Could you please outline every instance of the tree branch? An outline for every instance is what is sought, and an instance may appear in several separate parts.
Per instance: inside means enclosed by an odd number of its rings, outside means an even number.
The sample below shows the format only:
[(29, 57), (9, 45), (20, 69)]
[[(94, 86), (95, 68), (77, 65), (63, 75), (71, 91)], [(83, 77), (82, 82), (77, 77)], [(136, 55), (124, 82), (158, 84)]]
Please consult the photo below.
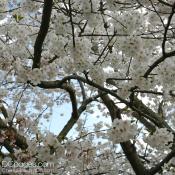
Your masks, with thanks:
[(65, 138), (68, 133), (76, 123), (82, 113), (86, 108), (86, 107), (89, 103), (93, 101), (99, 97), (100, 97), (100, 95), (96, 95), (96, 96), (89, 98), (83, 101), (82, 105), (78, 108), (77, 112), (77, 116), (76, 119), (73, 115), (73, 112), (71, 118), (69, 120), (62, 130), (57, 137), (58, 141), (60, 142)]
[(156, 129), (155, 125), (150, 122), (145, 118), (137, 113), (138, 112), (134, 112), (133, 111), (132, 116), (141, 122), (150, 132), (154, 132)]
[(57, 138), (59, 141), (60, 142), (65, 138), (68, 133), (76, 123), (79, 118), (80, 115), (79, 114), (77, 108), (77, 104), (76, 95), (74, 89), (70, 86), (65, 87), (67, 86), (64, 87), (64, 88), (69, 94), (72, 105), (72, 112), (71, 117), (67, 124), (65, 125), (63, 129), (57, 137)]
[(174, 132), (167, 124), (167, 123), (160, 118), (158, 114), (155, 113), (135, 97), (135, 101), (130, 102), (117, 95), (118, 94), (114, 91), (99, 85), (98, 84), (94, 82), (77, 75), (72, 75), (65, 77), (61, 80), (52, 81), (44, 82), (44, 81), (39, 84), (38, 86), (42, 88), (60, 88), (65, 89), (61, 86), (67, 81), (73, 79), (81, 81), (96, 88), (101, 91), (102, 91), (106, 94), (110, 94), (111, 95), (129, 107), (134, 111), (138, 113), (139, 115), (143, 116), (147, 119), (154, 123), (156, 126), (161, 127), (165, 127), (173, 132)]
[(141, 115), (144, 114), (146, 115), (143, 115), (145, 118), (152, 122), (158, 127), (163, 128), (161, 127), (166, 127), (166, 128), (174, 133), (174, 132), (170, 126), (156, 113), (153, 111), (148, 107), (140, 100), (135, 96), (134, 97), (133, 101), (132, 99), (132, 104), (130, 105), (134, 106), (132, 107), (137, 109), (137, 110), (142, 112), (142, 114), (140, 113)]
[(172, 18), (174, 14), (175, 6), (175, 2), (172, 7), (172, 10), (167, 22), (167, 25), (165, 27), (163, 40), (162, 45), (162, 56), (151, 65), (144, 75), (145, 78), (149, 77), (148, 76), (152, 71), (155, 67), (156, 67), (167, 58), (175, 55), (175, 51), (174, 51), (167, 53), (166, 54), (165, 47), (165, 46), (167, 38), (167, 34)]
[(165, 164), (169, 162), (175, 155), (175, 149), (173, 149), (165, 158), (154, 167), (149, 170), (150, 174), (151, 175), (153, 175), (162, 170), (162, 168), (164, 165)]
[[(130, 142), (132, 141), (127, 141), (120, 144), (125, 154), (131, 165), (133, 169), (136, 174), (137, 175), (148, 175), (148, 172), (141, 161), (138, 155), (137, 154), (135, 146)], [(116, 118), (121, 119), (121, 115), (120, 110), (110, 98), (106, 95), (102, 95), (101, 97), (104, 103), (108, 109), (109, 110), (112, 121)]]
[[(20, 148), (23, 150), (27, 149), (28, 145), (27, 146), (26, 138), (23, 136), (17, 133), (17, 130), (15, 128), (7, 126), (0, 117), (0, 130), (8, 130), (6, 131), (10, 130), (14, 132), (13, 133), (15, 136), (15, 144)], [(10, 153), (13, 153), (13, 146), (11, 145), (10, 144), (8, 140), (9, 139), (6, 139), (3, 144), (7, 149)]]
[(168, 18), (167, 25), (165, 27), (164, 34), (164, 38), (162, 44), (162, 53), (164, 56), (166, 52), (165, 47), (166, 42), (167, 38), (167, 34), (169, 27), (170, 26), (173, 15), (174, 15), (175, 4), (174, 2), (171, 13)]
[(34, 53), (33, 64), (32, 68), (38, 68), (40, 67), (40, 63), (42, 50), (43, 43), (47, 34), (49, 27), (50, 20), (52, 8), (53, 0), (44, 0), (44, 4), (43, 11), (42, 19), (40, 29), (38, 33), (38, 35), (35, 42), (34, 49)]

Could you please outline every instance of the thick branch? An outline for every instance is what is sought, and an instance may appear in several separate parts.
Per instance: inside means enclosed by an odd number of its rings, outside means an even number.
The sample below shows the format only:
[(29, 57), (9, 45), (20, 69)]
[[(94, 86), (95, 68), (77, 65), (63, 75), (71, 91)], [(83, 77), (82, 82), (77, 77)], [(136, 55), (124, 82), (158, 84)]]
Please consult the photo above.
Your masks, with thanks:
[(172, 5), (162, 0), (158, 0), (160, 3), (170, 7), (172, 7)]
[(161, 171), (161, 170), (164, 165), (165, 164), (169, 162), (175, 155), (175, 149), (173, 150), (160, 162), (154, 167), (150, 169), (150, 175), (153, 175), (160, 171)]
[(75, 47), (75, 40), (74, 27), (72, 15), (72, 9), (71, 4), (71, 0), (69, 0), (68, 5), (69, 3), (69, 11), (70, 21), (72, 30), (73, 44), (74, 49)]
[(6, 109), (3, 104), (4, 103), (0, 103), (0, 110), (2, 113), (4, 117), (4, 118), (8, 118), (8, 114)]
[(86, 107), (89, 103), (93, 101), (101, 95), (96, 95), (98, 96), (95, 96), (91, 98), (89, 98), (83, 101), (82, 105), (78, 108), (77, 112), (77, 116), (76, 119), (73, 115), (73, 112), (71, 118), (69, 120), (62, 130), (57, 137), (57, 138), (59, 141), (60, 142), (65, 138), (68, 133), (76, 123), (79, 118), (81, 114), (86, 108)]
[(144, 76), (146, 79), (153, 70), (155, 68), (166, 59), (169, 57), (175, 56), (175, 51), (171, 51), (173, 52), (166, 53), (164, 54), (166, 55), (162, 56), (153, 63), (145, 73)]
[(50, 20), (52, 8), (53, 0), (44, 0), (44, 3), (43, 12), (41, 24), (39, 32), (35, 42), (34, 49), (33, 67), (34, 68), (38, 68), (40, 67), (40, 63), (42, 50), (43, 43), (48, 31), (49, 27)]
[[(25, 149), (27, 149), (28, 145), (27, 146), (26, 138), (23, 136), (17, 133), (16, 129), (8, 126), (4, 123), (2, 119), (0, 117), (0, 130), (7, 130), (9, 129), (14, 132), (16, 141), (15, 144), (20, 148), (24, 150)], [(10, 144), (8, 140), (6, 139), (3, 144), (4, 144), (4, 145), (10, 153), (13, 153), (13, 146), (11, 145)]]
[[(137, 175), (148, 175), (148, 172), (141, 161), (138, 155), (137, 154), (135, 146), (130, 142), (132, 141), (128, 141), (121, 143), (121, 146), (125, 154), (131, 165), (133, 169), (136, 174)], [(106, 95), (102, 95), (101, 97), (104, 103), (108, 109), (110, 113), (112, 121), (116, 118), (117, 118), (121, 119), (121, 115), (120, 110), (110, 98)]]
[(134, 103), (132, 101), (132, 103), (124, 99), (117, 95), (118, 94), (114, 91), (99, 85), (94, 82), (84, 78), (77, 75), (71, 75), (66, 77), (61, 80), (52, 81), (44, 82), (44, 81), (39, 84), (38, 86), (42, 88), (52, 88), (52, 89), (56, 88), (60, 88), (65, 89), (61, 87), (63, 86), (63, 84), (67, 81), (73, 79), (81, 81), (88, 84), (89, 85), (96, 88), (101, 91), (102, 91), (107, 94), (109, 94), (113, 96), (121, 102), (128, 106), (129, 107), (134, 111), (138, 113), (139, 115), (143, 116), (147, 119), (148, 119), (156, 125), (156, 126), (161, 127), (166, 127), (170, 130), (172, 131), (172, 129), (167, 125), (165, 121), (161, 120), (161, 118), (155, 113), (140, 101), (137, 99), (136, 101), (136, 97)]
[(138, 112), (134, 112), (133, 111), (132, 116), (141, 122), (150, 132), (154, 132), (156, 129), (155, 125), (150, 122), (142, 116), (137, 113)]
[(134, 97), (134, 98), (132, 102), (133, 109), (134, 108), (138, 109), (137, 110), (142, 112), (141, 116), (142, 114), (146, 114), (142, 116), (144, 116), (144, 117), (152, 122), (158, 127), (163, 128), (161, 127), (165, 127), (169, 130), (173, 132), (174, 132), (166, 122), (156, 113), (148, 107), (140, 100), (135, 96)]
[[(156, 113), (150, 109), (145, 105), (136, 97), (135, 96), (131, 104), (128, 101), (124, 100), (118, 96), (115, 92), (101, 86), (89, 80), (88, 80), (76, 75), (72, 75), (74, 76), (69, 76), (64, 78), (61, 80), (45, 82), (43, 82), (39, 85), (38, 86), (42, 88), (53, 88), (51, 89), (58, 88), (65, 89), (66, 83), (66, 81), (73, 79), (75, 79), (81, 81), (90, 85), (104, 92), (101, 96), (102, 99), (109, 111), (112, 119), (113, 120), (116, 118), (121, 118), (120, 114), (120, 110), (115, 104), (106, 94), (110, 93), (109, 94), (115, 97), (119, 100), (124, 103), (134, 111), (138, 112), (138, 115), (142, 115), (160, 127), (167, 127), (169, 130), (169, 126), (159, 117), (157, 113)], [(138, 155), (137, 154), (135, 146), (129, 141), (126, 142), (122, 143), (121, 144), (122, 148), (135, 172), (139, 175), (143, 174), (144, 175), (148, 174), (148, 172), (143, 165)], [(57, 138), (60, 140), (62, 140), (70, 130), (72, 126), (70, 128), (71, 123), (75, 124), (80, 114), (80, 108), (82, 112), (85, 108), (87, 106), (82, 104), (82, 106), (78, 109), (77, 117), (76, 120), (71, 117), (67, 124), (63, 130)], [(154, 126), (149, 127), (147, 127), (152, 129), (150, 130), (155, 130)]]
[(63, 129), (57, 137), (57, 138), (59, 141), (60, 142), (65, 138), (68, 133), (72, 128), (79, 118), (79, 114), (77, 108), (77, 104), (76, 95), (74, 89), (70, 86), (68, 86), (64, 88), (69, 94), (72, 105), (72, 112), (71, 117), (67, 124), (65, 125)]
[(66, 90), (69, 94), (72, 105), (72, 112), (71, 117), (67, 123), (57, 137), (57, 138), (60, 142), (65, 138), (68, 133), (72, 128), (79, 118), (81, 114), (86, 108), (86, 107), (89, 103), (93, 101), (100, 96), (98, 95), (94, 97), (90, 98), (89, 98), (83, 101), (82, 105), (77, 109), (77, 105), (76, 96), (74, 89), (67, 83), (64, 81), (56, 80), (58, 81), (43, 82), (39, 85), (38, 86), (45, 89), (51, 89), (58, 88)]

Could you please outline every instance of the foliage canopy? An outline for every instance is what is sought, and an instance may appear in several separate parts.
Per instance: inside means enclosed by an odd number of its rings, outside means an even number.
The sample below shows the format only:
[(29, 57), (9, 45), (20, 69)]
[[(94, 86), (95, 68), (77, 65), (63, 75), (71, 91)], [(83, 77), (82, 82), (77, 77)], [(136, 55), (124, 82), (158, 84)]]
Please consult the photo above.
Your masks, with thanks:
[[(174, 103), (175, 99), (175, 85), (174, 81), (175, 73), (175, 51), (174, 47), (175, 41), (175, 0), (24, 0), (20, 1), (14, 0), (1, 0), (0, 5), (0, 138), (0, 158), (2, 173), (10, 167), (14, 167), (15, 163), (33, 163), (37, 164), (50, 162), (54, 163), (53, 174), (64, 175), (133, 175), (175, 174), (175, 141), (174, 137), (175, 129)], [(51, 115), (57, 115), (54, 108), (68, 103), (72, 106), (69, 120), (60, 133), (53, 133), (45, 129), (40, 124), (43, 119), (50, 120)], [(86, 119), (93, 117), (93, 127), (89, 128)], [(76, 131), (76, 135), (68, 136), (73, 126)], [(46, 170), (40, 165), (40, 171), (47, 175)], [(104, 118), (110, 119), (110, 124), (106, 123)], [(32, 167), (23, 167), (21, 172)], [(61, 115), (57, 116), (58, 126)], [(95, 118), (97, 111), (99, 116)]]

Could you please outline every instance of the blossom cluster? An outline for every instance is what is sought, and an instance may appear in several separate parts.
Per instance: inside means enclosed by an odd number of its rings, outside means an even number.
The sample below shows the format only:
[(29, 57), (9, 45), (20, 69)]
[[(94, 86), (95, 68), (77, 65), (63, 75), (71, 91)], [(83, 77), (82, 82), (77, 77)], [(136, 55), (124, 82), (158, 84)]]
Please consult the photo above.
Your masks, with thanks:
[(174, 137), (174, 135), (169, 131), (165, 128), (157, 128), (155, 132), (151, 135), (150, 135), (145, 138), (145, 142), (149, 144), (151, 147), (159, 149), (165, 149), (169, 147), (171, 147)]
[[(133, 143), (141, 163), (145, 164), (145, 167), (151, 168), (158, 162), (163, 160), (166, 153), (174, 147), (174, 130), (175, 126), (174, 117), (175, 87), (174, 79), (175, 75), (174, 47), (175, 43), (174, 36), (175, 20), (173, 0), (119, 0), (53, 0), (49, 7), (50, 0), (0, 0), (0, 147), (1, 159), (7, 160), (13, 157), (19, 161), (51, 161), (58, 164), (58, 174), (102, 174), (106, 172), (110, 175), (123, 174), (134, 174), (132, 168), (121, 150), (120, 142)], [(113, 117), (111, 113), (116, 112), (116, 108), (120, 109), (122, 119), (117, 118), (110, 124)], [(174, 171), (170, 163), (167, 167), (163, 167), (163, 173), (170, 174)], [(59, 120), (62, 116), (69, 122), (63, 127)], [(50, 122), (49, 125), (56, 124), (55, 128), (45, 126), (46, 122)], [(57, 123), (51, 120), (56, 114)], [(64, 104), (69, 105), (74, 109), (68, 109)], [(56, 112), (56, 108), (63, 111), (62, 113)], [(51, 130), (56, 128), (54, 132), (48, 131), (48, 127)], [(37, 67), (33, 66), (38, 60)], [(72, 125), (79, 124), (76, 128)], [(94, 115), (98, 116), (94, 120)], [(62, 132), (58, 133), (59, 128)], [(145, 132), (148, 136), (144, 137)]]
[(112, 124), (112, 126), (110, 130), (109, 129), (108, 134), (109, 138), (114, 144), (124, 142), (129, 140), (130, 139), (134, 139), (134, 137), (137, 133), (137, 126), (135, 124), (131, 124), (131, 121), (127, 120), (115, 119)]

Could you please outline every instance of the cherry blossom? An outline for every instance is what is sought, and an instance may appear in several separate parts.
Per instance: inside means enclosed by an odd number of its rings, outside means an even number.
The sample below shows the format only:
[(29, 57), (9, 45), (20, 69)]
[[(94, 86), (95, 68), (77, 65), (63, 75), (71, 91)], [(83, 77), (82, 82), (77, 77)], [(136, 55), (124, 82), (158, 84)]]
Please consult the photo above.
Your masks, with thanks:
[[(3, 163), (8, 162), (40, 164), (37, 168), (44, 174), (73, 175), (103, 174), (110, 175), (135, 175), (174, 174), (175, 138), (175, 115), (175, 86), (174, 82), (175, 70), (174, 30), (175, 26), (175, 5), (174, 0), (61, 0), (1, 0), (0, 5), (0, 167), (0, 172), (6, 174)], [(45, 172), (42, 163), (50, 163), (49, 172)], [(62, 126), (61, 118), (65, 120), (66, 124)], [(26, 167), (20, 171), (27, 171)]]

